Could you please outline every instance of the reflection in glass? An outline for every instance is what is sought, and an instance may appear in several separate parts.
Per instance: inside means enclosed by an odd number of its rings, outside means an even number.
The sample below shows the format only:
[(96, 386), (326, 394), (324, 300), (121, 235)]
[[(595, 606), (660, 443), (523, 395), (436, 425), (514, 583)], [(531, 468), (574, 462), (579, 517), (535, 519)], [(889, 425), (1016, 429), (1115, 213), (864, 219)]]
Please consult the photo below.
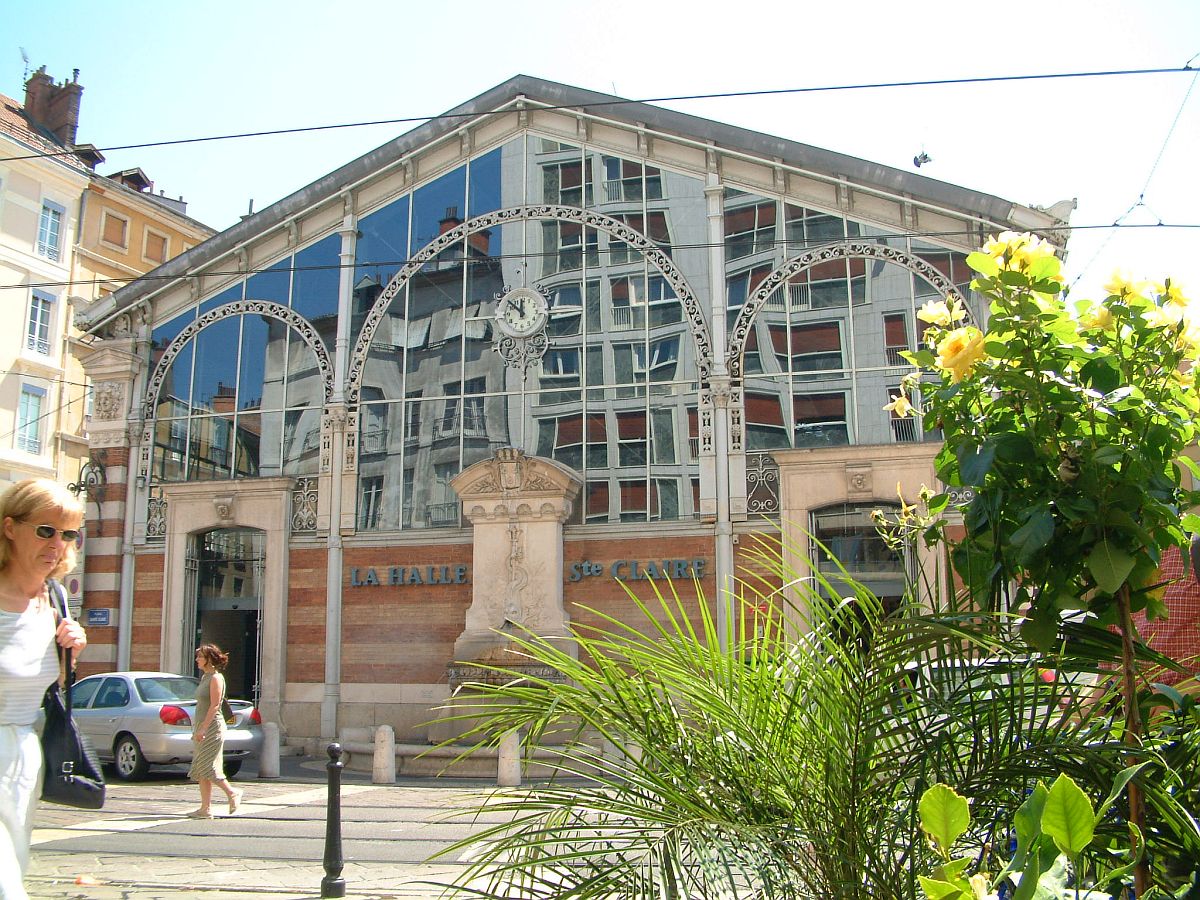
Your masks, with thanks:
[(214, 296), (207, 299), (200, 304), (198, 310), (198, 317), (202, 317), (213, 310), (227, 304), (239, 301), (243, 298), (243, 283), (240, 282)]
[(454, 225), (462, 223), (461, 213), (466, 207), (466, 166), (461, 166), (416, 190), (413, 202), (412, 248), (414, 252), (428, 244), (451, 227), (448, 222), (454, 219)]
[(282, 447), (283, 473), (288, 475), (311, 474), (317, 471), (319, 463), (320, 437), (320, 415), (319, 408), (311, 409), (291, 409), (281, 414), (271, 413), (264, 417), (264, 422), (274, 422), (282, 419)]
[(289, 305), (291, 286), (291, 257), (280, 261), (263, 271), (251, 276), (247, 283), (246, 292), (246, 299), (259, 300), (267, 300), (285, 306)]
[(469, 194), (467, 206), (467, 219), (474, 218), (501, 208), (506, 205), (502, 197), (502, 168), (507, 158), (519, 166), (523, 164), (523, 141), (513, 141), (504, 147), (495, 149), (471, 161), (469, 168)]
[(224, 411), (232, 408), (235, 401), (238, 367), (238, 355), (236, 349), (240, 344), (240, 332), (241, 316), (232, 316), (215, 322), (201, 330), (193, 340), (195, 357), (194, 378), (190, 401), (192, 410)]
[(279, 321), (272, 318), (246, 315), (242, 317), (242, 331), (240, 353), (240, 372), (238, 384), (238, 408), (243, 410), (248, 409), (257, 409), (263, 406), (267, 358), (267, 349), (270, 336), (270, 323)]
[(296, 253), (291, 302), (293, 310), (306, 318), (319, 332), (327, 348), (332, 348), (336, 338), (336, 323), (338, 304), (338, 286), (340, 279), (340, 261), (341, 237), (336, 233)]
[[(276, 321), (272, 326), (272, 347), (269, 355), (271, 362), (269, 370), (272, 376), (277, 372), (282, 375), (284, 367), (281, 362), (277, 369), (275, 362), (277, 357), (286, 358), (286, 407), (320, 407), (324, 402), (324, 380), (319, 367), (316, 353), (299, 334)], [(279, 392), (272, 390), (270, 394), (273, 398)], [(284, 404), (272, 403), (276, 409)], [(275, 384), (273, 376), (270, 382)]]
[(194, 341), (187, 343), (178, 353), (172, 361), (160, 386), (155, 415), (161, 417), (167, 417), (187, 415), (190, 411), (190, 404)]

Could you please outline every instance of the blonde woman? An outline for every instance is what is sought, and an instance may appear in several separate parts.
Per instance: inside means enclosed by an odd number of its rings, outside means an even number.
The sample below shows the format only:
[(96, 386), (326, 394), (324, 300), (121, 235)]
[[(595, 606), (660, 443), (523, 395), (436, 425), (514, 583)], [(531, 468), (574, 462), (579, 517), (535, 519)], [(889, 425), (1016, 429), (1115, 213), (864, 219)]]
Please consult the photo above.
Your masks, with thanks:
[(42, 755), (39, 736), (33, 727), (45, 689), (61, 674), (56, 644), (77, 654), (87, 645), (84, 629), (74, 620), (58, 620), (48, 581), (74, 569), (84, 509), (75, 496), (58, 484), (41, 478), (14, 483), (0, 498), (0, 899), (26, 900), (23, 877), (28, 865), (33, 813), (42, 785)]
[(193, 738), (196, 745), (188, 777), (198, 782), (201, 796), (201, 806), (187, 814), (188, 818), (213, 818), (210, 805), (213, 784), (218, 785), (228, 799), (228, 808), (230, 816), (237, 811), (242, 797), (242, 790), (231, 787), (223, 772), (223, 750), (226, 727), (221, 711), (226, 689), (225, 680), (221, 671), (228, 662), (228, 655), (214, 644), (206, 643), (197, 648), (195, 660), (202, 673), (196, 696), (195, 723)]

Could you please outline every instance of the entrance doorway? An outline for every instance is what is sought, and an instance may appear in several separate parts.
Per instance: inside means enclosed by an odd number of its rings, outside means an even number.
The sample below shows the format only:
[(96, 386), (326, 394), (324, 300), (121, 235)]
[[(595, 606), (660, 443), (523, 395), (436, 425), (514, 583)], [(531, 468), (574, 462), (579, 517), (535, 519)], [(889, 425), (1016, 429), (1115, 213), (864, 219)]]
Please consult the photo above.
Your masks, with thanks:
[(265, 532), (249, 528), (221, 528), (193, 535), (187, 563), (194, 616), (191, 623), (192, 657), (196, 647), (204, 643), (214, 643), (229, 655), (229, 662), (225, 670), (228, 697), (247, 699), (258, 705), (260, 688), (261, 637)]

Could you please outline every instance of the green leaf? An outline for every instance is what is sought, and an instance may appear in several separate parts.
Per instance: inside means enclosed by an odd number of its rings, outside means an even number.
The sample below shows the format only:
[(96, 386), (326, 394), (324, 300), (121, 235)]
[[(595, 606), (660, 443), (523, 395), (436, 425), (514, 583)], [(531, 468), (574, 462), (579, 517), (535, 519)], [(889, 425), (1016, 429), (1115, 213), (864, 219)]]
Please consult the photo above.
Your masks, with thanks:
[(1043, 810), (1041, 825), (1043, 832), (1053, 839), (1061, 852), (1073, 858), (1078, 856), (1091, 842), (1094, 836), (1095, 818), (1092, 806), (1086, 795), (1071, 778), (1064, 773), (1059, 775), (1051, 787)]
[(968, 893), (969, 887), (965, 890), (960, 886), (922, 876), (918, 876), (922, 889), (928, 900), (959, 900), (959, 898), (972, 898), (974, 894)]
[(1045, 652), (1050, 650), (1054, 646), (1058, 633), (1058, 618), (1053, 608), (1035, 607), (1020, 625), (1020, 633), (1023, 639), (1036, 649)]
[(998, 262), (990, 255), (977, 251), (969, 254), (966, 258), (966, 262), (969, 267), (980, 274), (990, 277), (995, 277), (1000, 271)]
[(1027, 275), (1021, 272), (1012, 270), (1005, 270), (1000, 272), (998, 277), (1002, 284), (1012, 287), (1024, 287), (1029, 285), (1030, 281)]
[(1115, 778), (1113, 787), (1110, 792), (1096, 812), (1095, 817), (1096, 824), (1100, 821), (1134, 775), (1142, 769), (1149, 765), (1150, 760), (1122, 770)]
[(1048, 279), (1058, 275), (1061, 270), (1061, 261), (1055, 256), (1041, 256), (1034, 259), (1029, 265), (1028, 270), (1031, 277), (1039, 280)]
[(1030, 795), (1014, 815), (1014, 825), (1017, 841), (1017, 856), (1023, 860), (1030, 851), (1041, 832), (1041, 819), (1048, 792), (1043, 783), (1039, 781)]
[(1054, 533), (1054, 518), (1048, 510), (1042, 509), (1032, 514), (1024, 524), (1011, 534), (1010, 541), (1016, 551), (1017, 562), (1023, 565), (1031, 561), (1036, 555), (1050, 540)]
[(904, 351), (901, 355), (914, 365), (920, 368), (932, 368), (936, 361), (936, 355), (931, 351), (927, 349), (912, 351)]
[(1189, 533), (1195, 533), (1200, 532), (1200, 515), (1192, 513), (1186, 513), (1181, 520), (1181, 525), (1184, 530)]
[(973, 861), (973, 857), (969, 856), (963, 856), (937, 867), (933, 873), (933, 877), (939, 880), (954, 882), (955, 881), (962, 881), (962, 875), (969, 864)]
[(1102, 445), (1097, 447), (1092, 456), (1093, 461), (1100, 465), (1115, 465), (1123, 459), (1125, 452), (1123, 448), (1112, 445)]
[(947, 853), (961, 834), (966, 830), (970, 822), (969, 806), (966, 800), (947, 785), (938, 783), (926, 790), (919, 801), (919, 813), (922, 828), (943, 852)]
[(1043, 836), (1034, 845), (1021, 872), (1020, 882), (1012, 895), (1012, 900), (1031, 900), (1045, 895), (1037, 893), (1042, 876), (1052, 871), (1060, 857), (1058, 850), (1052, 841)]
[(1101, 540), (1087, 557), (1086, 565), (1101, 590), (1107, 593), (1114, 594), (1127, 579), (1136, 562), (1135, 558), (1110, 540)]
[(1106, 394), (1115, 389), (1120, 383), (1120, 373), (1106, 356), (1090, 360), (1082, 366), (1079, 373), (1080, 379), (1083, 383), (1102, 393)]
[(959, 469), (959, 476), (963, 485), (982, 485), (986, 476), (994, 461), (996, 449), (994, 443), (986, 442), (979, 448), (965, 446), (961, 447), (957, 454)]

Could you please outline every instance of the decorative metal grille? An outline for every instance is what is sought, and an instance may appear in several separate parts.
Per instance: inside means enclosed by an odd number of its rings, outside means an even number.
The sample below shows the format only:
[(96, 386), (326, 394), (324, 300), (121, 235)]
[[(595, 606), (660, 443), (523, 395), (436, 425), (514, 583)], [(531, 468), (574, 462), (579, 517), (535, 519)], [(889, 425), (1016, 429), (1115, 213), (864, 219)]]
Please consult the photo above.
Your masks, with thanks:
[(147, 513), (146, 536), (147, 541), (165, 541), (168, 502), (162, 495), (161, 488), (152, 488), (147, 498)]
[(768, 452), (746, 454), (746, 468), (747, 512), (752, 515), (776, 516), (780, 513), (779, 492), (779, 468)]
[(291, 527), (292, 532), (313, 532), (317, 530), (318, 486), (317, 479), (312, 477), (298, 477), (292, 492), (292, 504)]
[(792, 277), (820, 263), (838, 259), (867, 258), (903, 266), (932, 285), (943, 298), (957, 301), (965, 307), (965, 303), (956, 286), (932, 265), (919, 257), (897, 248), (865, 241), (847, 241), (810, 250), (787, 261), (767, 276), (745, 302), (730, 332), (730, 341), (727, 366), (730, 374), (736, 381), (743, 377), (743, 356), (748, 334), (758, 311), (781, 285), (787, 284)]

